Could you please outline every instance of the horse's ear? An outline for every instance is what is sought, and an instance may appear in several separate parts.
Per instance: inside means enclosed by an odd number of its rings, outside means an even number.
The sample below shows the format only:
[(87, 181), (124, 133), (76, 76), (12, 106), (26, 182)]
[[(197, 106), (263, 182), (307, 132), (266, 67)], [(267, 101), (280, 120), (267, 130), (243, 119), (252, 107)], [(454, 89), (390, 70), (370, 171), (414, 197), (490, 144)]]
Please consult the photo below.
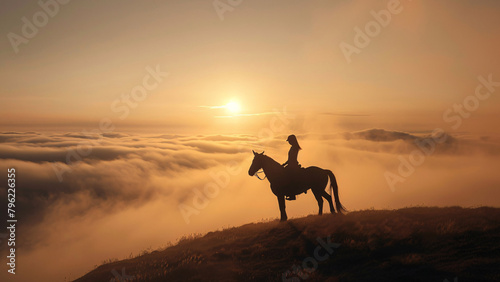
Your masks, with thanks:
[(265, 151), (264, 151), (260, 154), (263, 155)]
[(256, 155), (258, 154), (253, 150), (252, 151), (254, 155)]

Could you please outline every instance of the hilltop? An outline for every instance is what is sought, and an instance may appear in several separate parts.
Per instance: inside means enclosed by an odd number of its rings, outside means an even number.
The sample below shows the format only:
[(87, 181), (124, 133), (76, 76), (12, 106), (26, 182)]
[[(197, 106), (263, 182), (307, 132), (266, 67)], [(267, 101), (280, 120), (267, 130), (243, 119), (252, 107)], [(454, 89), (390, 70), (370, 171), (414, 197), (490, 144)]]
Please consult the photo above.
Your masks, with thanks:
[(293, 219), (282, 223), (277, 221), (247, 224), (242, 226), (209, 233), (201, 237), (181, 240), (174, 246), (137, 257), (102, 265), (75, 281), (81, 282), (110, 281), (323, 281), (424, 281), (428, 282), (459, 281), (500, 281), (500, 209), (485, 207), (471, 209), (456, 207), (441, 208), (427, 207), (417, 207), (395, 210), (369, 210), (352, 212), (345, 215), (330, 214)]

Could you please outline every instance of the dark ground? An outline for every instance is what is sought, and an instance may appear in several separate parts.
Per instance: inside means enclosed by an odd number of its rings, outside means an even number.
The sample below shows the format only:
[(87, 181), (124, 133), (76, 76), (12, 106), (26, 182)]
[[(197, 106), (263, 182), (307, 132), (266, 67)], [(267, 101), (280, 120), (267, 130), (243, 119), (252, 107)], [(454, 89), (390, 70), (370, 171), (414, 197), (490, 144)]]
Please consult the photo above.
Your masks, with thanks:
[[(198, 238), (182, 240), (175, 246), (138, 257), (102, 265), (76, 281), (229, 281), (418, 281), (431, 282), (500, 281), (500, 209), (487, 207), (468, 209), (456, 207), (444, 208), (418, 207), (391, 211), (383, 210), (368, 210), (339, 215), (308, 216), (281, 223), (277, 221), (251, 224), (210, 233)], [(329, 237), (332, 245), (327, 245)]]

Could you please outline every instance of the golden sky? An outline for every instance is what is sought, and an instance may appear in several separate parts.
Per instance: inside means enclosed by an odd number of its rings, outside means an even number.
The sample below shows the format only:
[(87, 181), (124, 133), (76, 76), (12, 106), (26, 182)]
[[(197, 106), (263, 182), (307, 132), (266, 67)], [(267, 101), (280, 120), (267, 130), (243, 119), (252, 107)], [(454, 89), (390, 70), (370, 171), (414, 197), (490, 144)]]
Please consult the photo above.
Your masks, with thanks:
[[(376, 117), (368, 127), (383, 127), (396, 116), (411, 115), (413, 121), (442, 122), (441, 114), (449, 107), (474, 93), (478, 76), (492, 74), (494, 82), (500, 80), (500, 57), (496, 55), (500, 47), (500, 24), (497, 1), (296, 1), (242, 1), (239, 5), (218, 11), (210, 1), (128, 1), (84, 2), (71, 1), (58, 7), (58, 12), (25, 43), (20, 43), (5, 36), (1, 43), (0, 98), (1, 126), (67, 127), (75, 130), (95, 126), (102, 117), (109, 117), (123, 128), (127, 126), (150, 126), (161, 131), (184, 129), (194, 131), (204, 128), (223, 131), (226, 125), (215, 118), (225, 113), (207, 110), (199, 106), (220, 106), (234, 100), (241, 104), (241, 113), (250, 114), (237, 128), (244, 131), (255, 115), (286, 106), (288, 110), (301, 114), (369, 114)], [(2, 11), (0, 33), (23, 36), (24, 17), (33, 24), (36, 13), (44, 10), (34, 1), (9, 2)], [(112, 108), (113, 102), (142, 84), (148, 68), (156, 68), (167, 74), (123, 120)], [(347, 60), (340, 46), (342, 42), (355, 46), (356, 28), (363, 30), (375, 20), (373, 13), (388, 10), (392, 4), (397, 10), (375, 36), (369, 38), (369, 44)], [(498, 98), (492, 97), (482, 104), (474, 116), (496, 117), (499, 109)], [(332, 118), (322, 117), (329, 124)]]

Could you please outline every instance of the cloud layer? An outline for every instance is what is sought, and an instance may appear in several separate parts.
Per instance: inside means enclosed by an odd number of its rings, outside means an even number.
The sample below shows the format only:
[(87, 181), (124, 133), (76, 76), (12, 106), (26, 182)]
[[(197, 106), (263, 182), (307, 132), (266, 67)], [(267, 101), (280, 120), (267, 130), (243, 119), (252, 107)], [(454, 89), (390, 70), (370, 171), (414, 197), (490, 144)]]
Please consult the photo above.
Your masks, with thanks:
[[(195, 232), (206, 232), (229, 225), (236, 225), (278, 215), (276, 199), (269, 189), (268, 183), (249, 178), (246, 172), (253, 156), (251, 150), (265, 150), (267, 154), (280, 162), (285, 162), (288, 148), (285, 135), (263, 140), (250, 135), (204, 135), (192, 136), (112, 133), (101, 136), (83, 133), (0, 132), (0, 167), (4, 170), (13, 166), (16, 170), (17, 200), (17, 215), (23, 230), (18, 236), (23, 243), (19, 253), (35, 265), (50, 251), (57, 254), (63, 268), (55, 268), (45, 265), (48, 280), (78, 273), (73, 279), (104, 259), (127, 256), (130, 251), (138, 252), (150, 246), (157, 247), (183, 235)], [(297, 135), (303, 149), (298, 157), (303, 166), (317, 165), (334, 171), (339, 182), (341, 199), (348, 209), (381, 208), (396, 208), (412, 205), (497, 205), (499, 178), (495, 170), (498, 166), (499, 144), (483, 138), (467, 139), (458, 136), (442, 135), (444, 141), (436, 145), (434, 152), (415, 168), (415, 172), (398, 184), (395, 193), (389, 189), (384, 174), (388, 171), (397, 173), (401, 157), (407, 157), (416, 150), (421, 150), (420, 144), (435, 137), (431, 132), (413, 133), (377, 129), (316, 135), (311, 134)], [(301, 216), (316, 212), (317, 205), (312, 197), (308, 194), (299, 197), (298, 201), (287, 204), (289, 216)], [(179, 208), (180, 204), (196, 209), (189, 216), (189, 225)], [(211, 184), (218, 184), (217, 191), (210, 197), (204, 189)], [(1, 184), (0, 202), (6, 204), (6, 187)], [(67, 252), (81, 252), (81, 258), (75, 259)], [(201, 193), (206, 201), (201, 204), (194, 199)], [(4, 174), (1, 183), (7, 183)], [(62, 182), (57, 175), (57, 170), (62, 177)]]

